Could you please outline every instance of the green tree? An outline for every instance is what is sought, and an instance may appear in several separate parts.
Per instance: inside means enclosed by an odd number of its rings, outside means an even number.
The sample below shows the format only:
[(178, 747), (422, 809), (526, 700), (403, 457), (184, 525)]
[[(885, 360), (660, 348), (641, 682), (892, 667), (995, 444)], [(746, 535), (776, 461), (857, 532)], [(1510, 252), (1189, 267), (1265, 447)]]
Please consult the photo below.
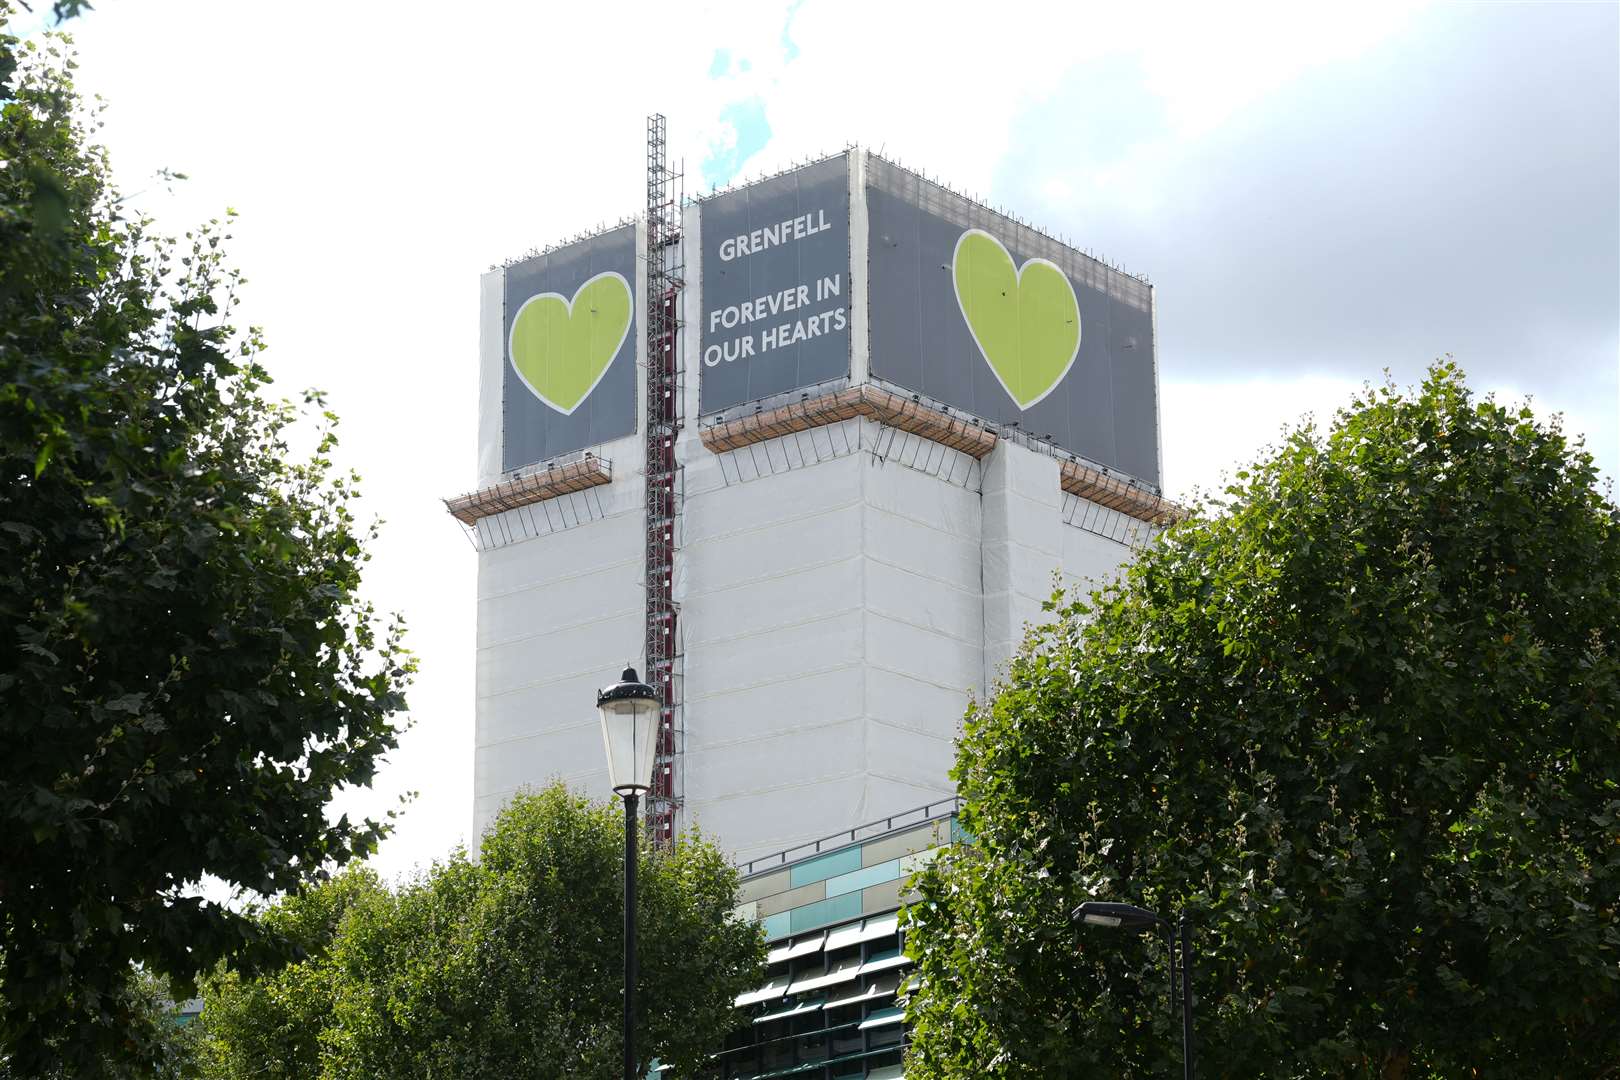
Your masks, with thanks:
[[(130, 1019), (126, 1027), (126, 1044), (105, 1054), (96, 1066), (105, 1075), (130, 1075), (130, 1060), (137, 1057), (141, 1064), (137, 1074), (145, 1080), (200, 1080), (199, 1064), (200, 1024), (186, 1022), (165, 980), (149, 972), (132, 968), (126, 993)], [(0, 1061), (0, 1080), (75, 1080), (85, 1074), (67, 1051), (65, 1035), (47, 1040), (60, 1062), (42, 1071), (18, 1072), (5, 1061)]]
[(339, 985), (339, 969), (329, 961), (333, 945), (345, 920), (355, 908), (386, 908), (391, 901), (387, 890), (373, 871), (362, 865), (353, 865), (331, 879), (281, 899), (258, 915), (267, 930), (298, 945), (304, 960), (254, 977), (223, 968), (203, 981), (207, 1036), (199, 1053), (205, 1075), (213, 1077), (258, 1077), (264, 1080), (310, 1080), (321, 1075), (321, 1033), (330, 1023)]
[[(352, 478), (333, 471), (329, 425), (308, 461), (288, 450), (295, 407), (267, 399), (258, 333), (234, 331), (228, 318), (241, 278), (223, 262), (224, 227), (215, 222), (176, 243), (124, 212), (94, 138), (95, 118), (75, 98), (65, 37), (25, 43), (0, 32), (0, 519), (0, 1054), (20, 1076), (60, 1066), (78, 1076), (97, 1076), (121, 1058), (139, 1062), (144, 1041), (131, 1037), (142, 1007), (127, 978), (133, 964), (186, 982), (227, 956), (246, 962), (285, 952), (263, 925), (192, 895), (205, 874), (265, 895), (289, 890), (375, 844), (384, 824), (327, 820), (323, 809), (340, 785), (369, 783), (382, 753), (393, 745), (410, 666), (395, 623), (384, 626), (357, 594), (369, 533), (351, 516)], [(0, 0), (0, 30), (12, 10)]]
[[(484, 838), (477, 862), (459, 852), (393, 893), (361, 873), (350, 874), (275, 907), (266, 916), (309, 945), (309, 959), (256, 979), (226, 974), (206, 987), (204, 1018), (212, 1075), (227, 1080), (266, 1077), (356, 1078), (613, 1077), (621, 1066), (623, 821), (618, 805), (598, 805), (556, 786), (516, 798)], [(638, 865), (639, 965), (636, 1032), (644, 1068), (655, 1057), (684, 1075), (694, 1073), (736, 1023), (732, 1000), (758, 980), (765, 950), (758, 926), (733, 916), (738, 875), (713, 845), (689, 835), (668, 852), (642, 845)]]
[(908, 1077), (1164, 1076), (1179, 1069), (1179, 1019), (1171, 1009), (1163, 941), (1074, 925), (1071, 912), (1084, 899), (1121, 900), (1194, 920), (1201, 1073), (1212, 1076), (1594, 1077), (1620, 1064), (1620, 692), (1620, 515), (1597, 492), (1591, 457), (1529, 412), (1471, 398), (1457, 369), (1444, 364), (1416, 392), (1370, 389), (1321, 432), (1307, 425), (1226, 489), (1227, 500), (1166, 533), (1119, 582), (1082, 603), (1058, 598), (991, 701), (970, 713), (955, 768), (974, 845), (933, 864), (908, 919), (923, 982), (908, 1006), (914, 1029)]

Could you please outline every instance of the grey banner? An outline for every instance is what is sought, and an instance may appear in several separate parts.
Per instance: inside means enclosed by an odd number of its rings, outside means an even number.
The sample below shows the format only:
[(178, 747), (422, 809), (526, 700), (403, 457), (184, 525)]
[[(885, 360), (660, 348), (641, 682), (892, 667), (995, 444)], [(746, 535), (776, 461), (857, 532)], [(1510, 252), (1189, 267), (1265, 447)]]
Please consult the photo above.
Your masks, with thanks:
[[(636, 354), (640, 304), (636, 291), (636, 229), (632, 223), (507, 267), (504, 282), (503, 470), (512, 470), (628, 435), (636, 430)], [(522, 327), (514, 334), (521, 315)]]
[[(1152, 299), (1149, 285), (874, 156), (867, 156), (867, 191), (870, 237), (870, 374), (999, 425), (1015, 425), (1022, 431), (1150, 484), (1160, 483)], [(1010, 287), (1027, 278), (1030, 260), (1042, 260), (1062, 271), (1072, 289), (1080, 337), (1068, 368), (1046, 389), (1038, 376), (1033, 387), (1005, 386), (987, 356), (1006, 356), (1013, 347), (985, 332), (983, 349), (970, 324), (957, 281), (956, 259), (965, 233), (982, 232), (981, 249), (994, 257), (997, 243), (1019, 270)], [(1028, 405), (1021, 408), (1014, 389), (1023, 391)], [(1061, 293), (1053, 277), (1046, 284)]]
[(707, 200), (702, 206), (702, 289), (700, 411), (706, 415), (799, 388), (848, 378), (850, 363), (849, 298), (849, 212), (847, 155), (839, 155)]

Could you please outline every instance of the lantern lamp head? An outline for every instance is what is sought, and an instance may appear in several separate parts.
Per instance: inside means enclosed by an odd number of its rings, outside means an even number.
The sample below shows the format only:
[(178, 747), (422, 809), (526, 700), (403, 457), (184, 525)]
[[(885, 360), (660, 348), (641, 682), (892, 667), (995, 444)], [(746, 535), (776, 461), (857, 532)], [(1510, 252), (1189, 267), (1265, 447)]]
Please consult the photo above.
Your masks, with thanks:
[(631, 667), (624, 670), (619, 682), (602, 688), (596, 697), (612, 788), (620, 795), (638, 794), (649, 790), (651, 786), (661, 705), (657, 692), (651, 685), (641, 682), (635, 669)]

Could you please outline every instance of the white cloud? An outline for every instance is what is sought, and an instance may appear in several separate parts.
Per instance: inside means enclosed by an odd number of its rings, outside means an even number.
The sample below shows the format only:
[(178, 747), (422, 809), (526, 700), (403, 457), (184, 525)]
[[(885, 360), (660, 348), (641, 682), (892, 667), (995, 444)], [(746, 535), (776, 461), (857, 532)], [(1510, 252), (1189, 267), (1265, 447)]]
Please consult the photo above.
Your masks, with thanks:
[(1338, 409), (1365, 385), (1354, 379), (1322, 375), (1289, 379), (1268, 378), (1208, 381), (1164, 379), (1161, 389), (1162, 452), (1166, 494), (1178, 500), (1190, 500), (1196, 492), (1218, 493), (1235, 471), (1260, 458), (1268, 448), (1279, 446), (1283, 435), (1309, 418), (1325, 429)]
[[(1280, 446), (1286, 433), (1312, 421), (1324, 431), (1332, 424), (1336, 411), (1365, 389), (1368, 382), (1331, 375), (1313, 375), (1294, 378), (1265, 377), (1203, 381), (1168, 378), (1163, 382), (1161, 406), (1163, 463), (1166, 495), (1189, 502), (1196, 494), (1218, 494), (1236, 472)], [(1556, 407), (1511, 385), (1475, 386), (1477, 398), (1493, 396), (1498, 403), (1511, 408), (1528, 403), (1539, 424), (1561, 423), (1566, 436), (1599, 429), (1597, 412), (1604, 407), (1599, 401), (1574, 409)], [(1411, 388), (1407, 381), (1397, 381), (1403, 389)]]
[[(1205, 4), (1178, 6), (1173, 11), (1150, 4), (1138, 9), (1146, 18), (1135, 29), (1144, 43), (1140, 51), (1148, 87), (1164, 99), (1173, 130), (1182, 138), (1201, 134), (1226, 121), (1245, 106), (1282, 89), (1311, 68), (1350, 59), (1403, 28), (1419, 5), (1411, 3), (1310, 4), (1272, 2), (1235, 5)], [(1147, 34), (1153, 21), (1162, 23), (1162, 33)]]
[[(743, 5), (752, 15), (744, 20), (716, 11), (713, 43), (756, 61), (749, 77), (720, 81), (737, 96), (765, 95), (775, 140), (754, 164), (765, 171), (857, 141), (946, 178), (955, 187), (989, 195), (996, 164), (1004, 154), (1013, 120), (1030, 104), (1048, 99), (1075, 68), (1112, 56), (1127, 56), (1141, 66), (1150, 89), (1161, 98), (1177, 135), (1207, 130), (1315, 66), (1346, 59), (1401, 28), (1414, 5), (1382, 3), (1355, 5), (1062, 4), (1010, 5), (987, 14), (983, 5), (954, 2), (917, 6), (850, 0), (809, 0), (795, 13), (792, 35), (800, 54), (791, 62), (779, 47), (780, 6)], [(1105, 110), (1107, 102), (1079, 101), (1077, 111)]]

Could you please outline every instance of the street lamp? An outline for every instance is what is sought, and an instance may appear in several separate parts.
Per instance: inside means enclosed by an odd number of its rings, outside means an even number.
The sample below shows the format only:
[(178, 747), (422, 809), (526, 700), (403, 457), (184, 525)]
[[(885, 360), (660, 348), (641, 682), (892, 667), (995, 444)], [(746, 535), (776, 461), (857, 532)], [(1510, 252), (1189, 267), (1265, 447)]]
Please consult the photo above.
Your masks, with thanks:
[(624, 1010), (623, 1027), (624, 1073), (626, 1080), (637, 1080), (634, 1044), (634, 989), (636, 977), (636, 927), (637, 807), (640, 795), (651, 787), (660, 701), (653, 687), (640, 681), (634, 667), (624, 669), (619, 682), (602, 688), (596, 696), (612, 789), (623, 798), (625, 812), (624, 923)]
[(1073, 913), (1075, 918), (1086, 924), (1135, 931), (1145, 930), (1157, 926), (1165, 930), (1169, 941), (1172, 993), (1172, 1004), (1175, 996), (1176, 964), (1178, 945), (1181, 959), (1181, 983), (1180, 988), (1184, 1053), (1184, 1080), (1195, 1080), (1194, 1036), (1192, 1006), (1192, 954), (1189, 920), (1184, 910), (1174, 926), (1153, 912), (1131, 904), (1089, 901), (1081, 904)]

